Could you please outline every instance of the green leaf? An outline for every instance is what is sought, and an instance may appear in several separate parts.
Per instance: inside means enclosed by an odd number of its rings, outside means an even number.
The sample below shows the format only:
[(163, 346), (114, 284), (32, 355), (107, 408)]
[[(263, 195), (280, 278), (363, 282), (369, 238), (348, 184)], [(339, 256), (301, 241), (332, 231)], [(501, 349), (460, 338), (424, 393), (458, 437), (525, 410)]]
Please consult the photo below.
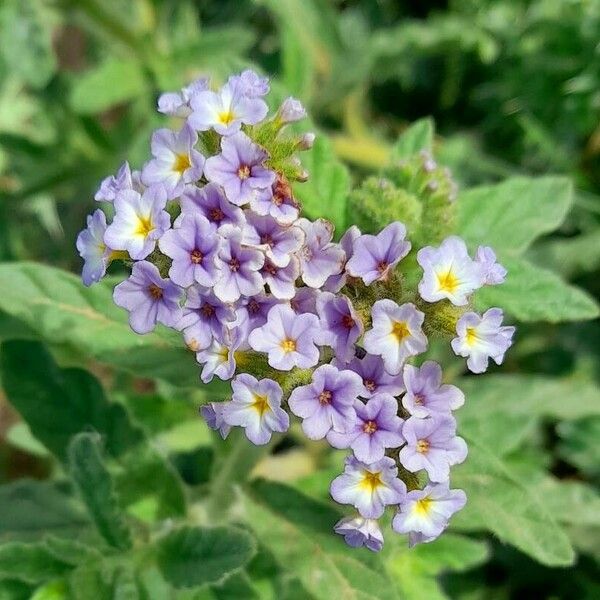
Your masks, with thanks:
[(600, 438), (600, 415), (595, 417), (582, 419), (578, 421), (560, 423), (557, 428), (561, 441), (558, 447), (558, 453), (564, 460), (578, 468), (585, 473), (595, 476), (600, 472), (600, 446), (597, 442)]
[(255, 543), (251, 535), (240, 529), (233, 527), (216, 527), (212, 528), (184, 527), (169, 534), (158, 542), (157, 553), (159, 567), (167, 580), (176, 588), (184, 588), (219, 582), (226, 576), (239, 570), (252, 558), (256, 551)]
[(331, 221), (337, 229), (338, 236), (342, 234), (345, 229), (346, 221), (346, 203), (350, 188), (350, 176), (346, 167), (336, 158), (330, 142), (325, 136), (319, 135), (310, 151), (303, 153), (302, 164), (308, 170), (309, 176), (308, 181), (294, 186), (294, 192), (308, 215), (312, 218), (322, 217)]
[(11, 542), (0, 545), (0, 578), (8, 578), (17, 579), (30, 584), (39, 585), (62, 575), (70, 569), (70, 565), (58, 559), (41, 543), (35, 543), (27, 544), (19, 542)]
[(573, 201), (573, 191), (571, 181), (565, 178), (548, 176), (534, 179), (521, 177), (515, 177), (498, 184), (468, 189), (460, 194), (458, 200), (458, 211), (459, 233), (472, 247), (481, 244), (490, 246), (504, 255), (519, 255), (537, 238), (556, 229), (560, 226), (570, 209)]
[(104, 463), (100, 452), (98, 435), (83, 433), (74, 438), (69, 447), (69, 463), (71, 476), (78, 488), (81, 496), (98, 530), (107, 542), (112, 546), (119, 549), (127, 549), (132, 546), (131, 535), (124, 518), (118, 506), (114, 492), (112, 479)]
[(480, 311), (493, 306), (500, 306), (513, 316), (524, 322), (547, 321), (551, 323), (594, 319), (600, 315), (598, 304), (587, 292), (568, 284), (555, 274), (542, 268), (535, 266), (520, 258), (503, 258), (502, 263), (509, 271), (504, 284), (497, 286), (488, 286), (478, 290), (475, 296), (475, 305)]
[(65, 579), (59, 579), (50, 582), (36, 589), (30, 600), (68, 600), (67, 587)]
[(70, 102), (72, 109), (81, 114), (94, 114), (108, 109), (116, 105), (130, 100), (142, 95), (146, 92), (146, 85), (141, 65), (134, 60), (119, 58), (110, 58), (77, 78), (71, 91)]
[(434, 132), (434, 120), (430, 117), (419, 119), (415, 122), (402, 133), (394, 145), (392, 149), (391, 157), (394, 161), (403, 159), (407, 159), (421, 150), (426, 150), (431, 151), (433, 146)]

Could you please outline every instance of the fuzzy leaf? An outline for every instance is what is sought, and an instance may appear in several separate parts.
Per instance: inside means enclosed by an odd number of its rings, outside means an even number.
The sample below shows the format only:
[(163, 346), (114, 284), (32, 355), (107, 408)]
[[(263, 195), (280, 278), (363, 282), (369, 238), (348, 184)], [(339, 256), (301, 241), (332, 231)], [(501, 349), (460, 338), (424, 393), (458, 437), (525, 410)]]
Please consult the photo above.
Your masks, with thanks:
[(0, 578), (12, 578), (31, 584), (41, 584), (51, 579), (62, 575), (70, 569), (69, 565), (53, 556), (44, 545), (39, 543), (29, 544), (18, 542), (12, 542), (0, 545)]
[(428, 117), (419, 120), (415, 122), (402, 133), (393, 147), (391, 156), (392, 160), (396, 160), (407, 159), (421, 150), (432, 150), (434, 134), (434, 123), (432, 118)]

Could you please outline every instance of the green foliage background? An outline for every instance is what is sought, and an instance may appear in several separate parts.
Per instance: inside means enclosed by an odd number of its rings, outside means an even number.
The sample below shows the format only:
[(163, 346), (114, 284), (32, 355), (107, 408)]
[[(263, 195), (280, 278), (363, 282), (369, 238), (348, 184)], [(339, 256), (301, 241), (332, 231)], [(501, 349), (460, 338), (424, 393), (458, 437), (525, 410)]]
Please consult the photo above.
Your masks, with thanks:
[[(0, 4), (0, 472), (0, 600), (113, 599), (420, 599), (597, 598), (600, 549), (600, 389), (600, 330), (596, 298), (600, 291), (600, 3), (586, 0), (378, 0), (4, 0)], [(227, 385), (199, 386), (197, 365), (174, 333), (160, 329), (142, 338), (130, 332), (124, 313), (111, 303), (112, 277), (88, 290), (80, 284), (74, 241), (92, 207), (94, 188), (126, 158), (137, 168), (147, 157), (150, 132), (167, 121), (154, 111), (158, 92), (177, 89), (202, 72), (219, 80), (248, 65), (273, 75), (274, 96), (296, 95), (306, 103), (319, 136), (313, 150), (302, 157), (312, 178), (296, 190), (310, 216), (327, 216), (341, 229), (358, 220), (365, 230), (404, 214), (407, 196), (390, 198), (385, 210), (368, 204), (368, 194), (350, 190), (394, 161), (428, 147), (459, 183), (457, 230), (471, 245), (492, 244), (511, 273), (505, 285), (479, 294), (480, 307), (501, 305), (520, 329), (504, 366), (479, 379), (463, 375), (463, 363), (436, 349), (450, 379), (465, 390), (468, 402), (456, 417), (471, 449), (468, 462), (455, 470), (453, 484), (466, 490), (470, 501), (440, 540), (408, 551), (403, 540), (389, 534), (381, 556), (349, 550), (330, 531), (340, 512), (327, 498), (328, 481), (340, 470), (341, 456), (323, 445), (306, 443), (295, 428), (263, 456), (240, 436), (216, 441), (196, 414), (199, 404), (227, 395)]]

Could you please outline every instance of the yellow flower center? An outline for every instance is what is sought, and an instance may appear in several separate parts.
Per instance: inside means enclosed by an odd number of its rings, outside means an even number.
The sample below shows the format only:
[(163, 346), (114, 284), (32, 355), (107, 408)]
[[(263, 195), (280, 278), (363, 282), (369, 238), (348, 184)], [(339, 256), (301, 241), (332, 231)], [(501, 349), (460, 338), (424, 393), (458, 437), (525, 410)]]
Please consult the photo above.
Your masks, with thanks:
[(373, 434), (377, 429), (377, 424), (375, 421), (369, 420), (363, 425), (363, 431), (368, 434)]
[(218, 119), (221, 124), (225, 125), (229, 125), (235, 118), (235, 114), (230, 110), (225, 110), (218, 114)]
[(360, 482), (360, 486), (365, 489), (372, 493), (379, 487), (384, 485), (380, 477), (380, 472), (375, 472), (365, 471), (362, 481)]
[(332, 392), (328, 390), (324, 390), (319, 394), (318, 399), (320, 404), (322, 405), (326, 405), (330, 404), (332, 397)]
[(296, 349), (296, 341), (288, 338), (288, 339), (283, 340), (280, 345), (284, 352), (288, 353), (290, 352), (294, 352)]
[(254, 394), (254, 399), (251, 407), (258, 412), (259, 416), (263, 416), (266, 412), (270, 410), (269, 403), (268, 405), (267, 397), (263, 395)]
[(438, 273), (437, 275), (438, 283), (440, 290), (451, 294), (455, 292), (459, 285), (459, 280), (450, 268), (446, 273)]
[(191, 167), (191, 163), (188, 154), (176, 154), (175, 159), (173, 163), (172, 170), (177, 173), (181, 174)]
[(137, 235), (144, 237), (147, 237), (154, 228), (152, 221), (150, 216), (144, 217), (146, 216), (138, 216), (138, 221), (137, 228), (134, 233)]
[(250, 167), (247, 165), (241, 165), (238, 169), (238, 176), (240, 180), (244, 180), (249, 178), (251, 173)]
[(392, 325), (392, 329), (391, 333), (395, 338), (398, 343), (401, 343), (406, 338), (410, 337), (410, 332), (407, 323), (404, 321), (394, 321)]
[(477, 340), (478, 338), (475, 327), (467, 327), (466, 332), (466, 341), (469, 346), (472, 346)]
[(422, 453), (422, 454), (428, 452), (430, 445), (428, 441), (423, 439), (421, 439), (417, 441), (416, 448), (417, 452)]
[(429, 497), (425, 497), (416, 501), (415, 505), (414, 510), (421, 515), (427, 515), (431, 508), (432, 501)]

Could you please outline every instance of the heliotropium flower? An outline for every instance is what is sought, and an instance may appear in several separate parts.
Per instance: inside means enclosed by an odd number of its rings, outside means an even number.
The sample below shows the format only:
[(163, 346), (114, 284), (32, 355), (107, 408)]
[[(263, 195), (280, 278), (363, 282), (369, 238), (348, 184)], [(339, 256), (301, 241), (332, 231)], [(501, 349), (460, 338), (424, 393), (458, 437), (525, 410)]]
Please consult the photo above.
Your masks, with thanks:
[(76, 243), (77, 249), (80, 255), (84, 260), (84, 265), (82, 271), (82, 280), (85, 286), (89, 286), (98, 281), (104, 276), (111, 257), (112, 251), (106, 245), (104, 241), (104, 234), (106, 230), (106, 218), (103, 210), (97, 209), (92, 215), (88, 215), (87, 220), (87, 228), (79, 233)]
[(321, 293), (318, 289), (307, 287), (301, 287), (296, 290), (294, 298), (290, 300), (290, 306), (297, 314), (310, 313), (317, 315), (317, 311), (316, 306), (317, 300)]
[(268, 94), (270, 88), (268, 78), (259, 76), (256, 72), (250, 69), (246, 69), (238, 75), (229, 76), (228, 83), (237, 87), (238, 92), (250, 98), (255, 98)]
[(387, 372), (393, 375), (399, 374), (403, 365), (407, 358), (421, 353), (426, 350), (428, 342), (421, 329), (424, 319), (424, 313), (418, 311), (412, 303), (407, 303), (400, 306), (393, 301), (388, 299), (376, 301), (372, 309), (372, 318), (373, 328), (365, 333), (363, 343), (365, 349), (368, 353), (382, 357)]
[(191, 84), (182, 88), (180, 93), (174, 92), (163, 93), (159, 96), (157, 106), (158, 112), (165, 114), (182, 118), (188, 117), (191, 113), (190, 101), (193, 96), (198, 93), (209, 89), (209, 79), (205, 77), (201, 77), (192, 82)]
[(226, 423), (223, 418), (223, 410), (226, 402), (211, 402), (200, 407), (200, 412), (209, 427), (214, 430), (218, 431), (223, 439), (226, 439), (232, 427)]
[[(344, 250), (346, 257), (346, 262), (352, 258), (353, 254), (354, 243), (361, 235), (360, 229), (355, 225), (353, 225), (346, 230), (340, 240), (340, 247)], [(347, 281), (347, 274), (345, 268), (340, 274), (330, 276), (325, 283), (323, 287), (323, 291), (328, 291), (334, 293), (338, 293), (343, 288)]]
[(423, 276), (418, 287), (420, 295), (426, 302), (434, 302), (445, 299), (458, 306), (468, 304), (468, 296), (483, 285), (482, 267), (469, 257), (465, 242), (457, 236), (450, 236), (444, 240), (438, 248), (428, 247), (422, 248), (417, 254), (417, 260), (423, 271)]
[(289, 427), (289, 415), (280, 407), (283, 393), (279, 384), (270, 379), (263, 379), (259, 381), (250, 374), (240, 374), (231, 383), (233, 391), (232, 400), (225, 405), (223, 412), (223, 418), (226, 423), (244, 427), (247, 438), (256, 445), (263, 445), (269, 442), (273, 432), (285, 432)]
[(293, 196), (291, 188), (289, 184), (281, 175), (277, 175), (275, 180), (272, 185), (271, 193), (263, 193), (255, 195), (250, 202), (250, 206), (253, 211), (260, 215), (269, 215), (282, 225), (288, 225), (294, 222), (298, 218), (299, 210), (299, 206)]
[(382, 549), (384, 541), (382, 532), (376, 519), (367, 519), (358, 515), (353, 517), (345, 517), (338, 521), (334, 527), (334, 531), (343, 536), (346, 543), (350, 546), (356, 548), (363, 546), (374, 552), (378, 552)]
[(286, 124), (296, 122), (305, 118), (307, 113), (301, 102), (297, 98), (289, 97), (284, 100), (277, 113), (276, 119), (282, 124)]
[(433, 361), (426, 361), (420, 368), (410, 365), (404, 365), (403, 379), (406, 392), (402, 399), (403, 406), (412, 416), (423, 418), (437, 414), (449, 412), (458, 408), (464, 404), (465, 398), (463, 393), (458, 387), (448, 384), (442, 384), (442, 370), (439, 364)]
[(283, 371), (291, 370), (295, 366), (302, 368), (310, 368), (317, 364), (319, 357), (319, 351), (315, 344), (315, 339), (318, 329), (318, 318), (312, 314), (297, 314), (287, 305), (279, 304), (271, 308), (268, 314), (267, 322), (261, 327), (253, 330), (250, 334), (248, 340), (250, 345), (255, 351), (268, 353), (268, 362), (271, 367)]
[(410, 242), (406, 241), (406, 228), (401, 222), (395, 222), (388, 225), (378, 235), (362, 235), (354, 241), (352, 256), (346, 265), (346, 270), (352, 277), (360, 277), (367, 286), (376, 281), (386, 281), (399, 261), (407, 255), (411, 247)]
[(247, 312), (248, 326), (248, 332), (264, 325), (267, 321), (268, 314), (271, 308), (279, 303), (279, 299), (262, 291), (251, 297), (241, 299), (235, 313), (242, 311)]
[(288, 403), (291, 411), (297, 416), (303, 419), (302, 428), (309, 439), (323, 439), (331, 429), (338, 432), (346, 432), (352, 428), (356, 417), (354, 403), (363, 387), (359, 376), (352, 371), (340, 370), (333, 366), (326, 364), (319, 367), (314, 371), (311, 383), (294, 389), (289, 398)]
[(271, 195), (271, 186), (275, 179), (275, 173), (264, 166), (264, 162), (269, 156), (264, 149), (253, 142), (242, 132), (221, 139), (221, 154), (210, 157), (206, 162), (204, 170), (208, 180), (223, 187), (226, 196), (229, 201), (238, 206), (243, 206), (259, 195)]
[(436, 415), (426, 419), (411, 417), (404, 422), (402, 433), (407, 443), (400, 451), (400, 462), (408, 471), (416, 472), (425, 468), (431, 482), (442, 482), (448, 480), (450, 466), (463, 462), (467, 455), (467, 447), (464, 439), (455, 435), (456, 431), (456, 422), (451, 415)]
[(219, 231), (221, 227), (229, 224), (238, 227), (242, 227), (245, 222), (245, 217), (242, 209), (232, 204), (228, 201), (219, 187), (213, 184), (209, 183), (201, 188), (194, 186), (187, 186), (182, 193), (180, 201), (181, 207), (181, 216), (200, 213)]
[(284, 267), (279, 267), (274, 264), (267, 258), (261, 270), (261, 273), (265, 282), (269, 287), (270, 292), (278, 299), (283, 300), (289, 300), (293, 298), (296, 292), (295, 283), (300, 273), (299, 261), (295, 256), (291, 256), (288, 264)]
[(398, 402), (394, 397), (388, 394), (380, 393), (373, 396), (365, 403), (359, 400), (355, 401), (354, 406), (356, 413), (356, 417), (353, 427), (346, 432), (342, 433), (331, 431), (327, 434), (327, 440), (333, 447), (341, 449), (351, 448), (356, 458), (362, 462), (370, 464), (380, 460), (384, 457), (386, 448), (399, 448), (405, 440), (401, 433), (403, 421), (397, 414), (398, 410)]
[(409, 546), (413, 547), (416, 543), (426, 543), (434, 540), (445, 530), (452, 515), (462, 509), (466, 503), (466, 494), (460, 489), (450, 490), (448, 482), (427, 485), (424, 490), (414, 490), (409, 492), (401, 503), (399, 509), (392, 522), (393, 529), (399, 534), (409, 534)]
[(474, 373), (481, 373), (487, 370), (489, 358), (493, 359), (499, 366), (503, 361), (505, 353), (512, 344), (512, 340), (515, 330), (514, 326), (502, 326), (503, 312), (500, 308), (490, 308), (481, 316), (473, 312), (467, 312), (458, 320), (456, 328), (457, 336), (451, 342), (452, 349), (459, 356), (467, 357), (467, 367)]
[(346, 458), (344, 473), (333, 480), (330, 489), (331, 497), (340, 504), (351, 504), (357, 509), (362, 517), (374, 519), (381, 517), (386, 505), (393, 505), (402, 502), (406, 494), (406, 485), (397, 477), (398, 469), (393, 459), (386, 457), (375, 463), (368, 465), (359, 461), (354, 456), (350, 456)]
[(152, 331), (157, 323), (161, 323), (169, 327), (175, 327), (179, 321), (182, 313), (179, 303), (184, 292), (168, 279), (163, 279), (156, 266), (146, 261), (141, 261), (134, 264), (129, 278), (115, 287), (113, 297), (115, 304), (129, 311), (129, 322), (132, 329), (139, 334), (144, 334)]
[(209, 346), (196, 354), (196, 359), (198, 363), (204, 365), (201, 374), (201, 380), (205, 383), (209, 383), (215, 375), (223, 380), (228, 380), (232, 378), (235, 371), (237, 358), (236, 354), (246, 348), (245, 337), (246, 331), (244, 327), (235, 326), (235, 321), (227, 327), (223, 340), (223, 342), (214, 338)]
[(197, 141), (197, 133), (187, 125), (184, 125), (180, 131), (176, 132), (169, 129), (159, 129), (152, 134), (151, 149), (154, 158), (145, 165), (142, 172), (142, 180), (145, 185), (161, 184), (165, 187), (170, 200), (180, 195), (184, 188), (185, 184), (196, 181), (201, 177), (205, 159), (203, 155), (194, 148)]
[(496, 255), (491, 247), (483, 246), (479, 246), (476, 253), (475, 261), (480, 267), (482, 271), (483, 281), (485, 285), (495, 285), (502, 284), (505, 280), (507, 270), (500, 264), (496, 260)]
[(331, 363), (340, 368), (349, 369), (354, 371), (359, 374), (362, 379), (364, 388), (360, 396), (366, 398), (371, 398), (374, 394), (385, 393), (395, 396), (399, 395), (404, 389), (402, 377), (399, 375), (391, 375), (385, 370), (383, 359), (379, 356), (371, 354), (367, 354), (362, 358), (355, 357), (350, 362), (345, 365), (336, 359)]
[(324, 219), (318, 219), (313, 222), (301, 217), (296, 223), (304, 232), (306, 237), (304, 245), (299, 253), (303, 282), (310, 287), (321, 288), (329, 276), (341, 273), (345, 259), (345, 254), (340, 245), (331, 242), (333, 235), (333, 225)]
[(355, 351), (355, 344), (363, 333), (364, 329), (361, 318), (355, 310), (350, 300), (344, 295), (335, 295), (329, 292), (322, 292), (317, 301), (317, 311), (322, 325), (317, 340), (320, 345), (326, 345), (334, 349), (336, 358), (341, 361), (347, 362), (353, 358)]
[(173, 282), (182, 287), (186, 288), (196, 283), (208, 288), (214, 285), (221, 275), (220, 262), (217, 257), (221, 244), (221, 239), (212, 226), (202, 214), (186, 214), (179, 223), (178, 228), (167, 230), (159, 240), (159, 247), (161, 252), (172, 259), (169, 276)]
[(166, 205), (167, 195), (163, 186), (152, 186), (141, 195), (133, 190), (124, 190), (119, 192), (114, 202), (116, 212), (112, 223), (107, 227), (104, 237), (105, 244), (115, 250), (127, 251), (133, 260), (141, 260), (147, 257), (154, 249), (157, 241), (170, 226), (170, 216), (164, 209)]
[(113, 202), (117, 194), (121, 191), (127, 189), (134, 189), (134, 183), (131, 170), (128, 162), (125, 162), (119, 169), (116, 175), (106, 177), (101, 183), (100, 187), (96, 193), (94, 198), (96, 201)]

